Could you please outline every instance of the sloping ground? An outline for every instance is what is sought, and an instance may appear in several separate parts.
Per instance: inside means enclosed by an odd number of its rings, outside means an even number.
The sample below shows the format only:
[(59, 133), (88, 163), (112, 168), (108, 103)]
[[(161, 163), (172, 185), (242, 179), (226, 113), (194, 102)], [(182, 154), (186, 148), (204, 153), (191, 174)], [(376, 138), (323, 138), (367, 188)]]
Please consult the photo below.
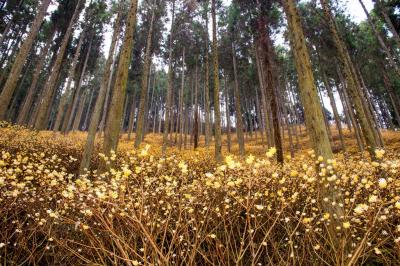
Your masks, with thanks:
[[(218, 166), (213, 160), (211, 151), (201, 148), (197, 151), (170, 149), (166, 157), (160, 157), (161, 135), (148, 135), (143, 149), (134, 151), (132, 142), (122, 136), (118, 154), (109, 159), (95, 153), (93, 163), (104, 159), (114, 165), (110, 171), (100, 174), (95, 172), (87, 176), (75, 177), (86, 134), (80, 132), (65, 136), (48, 132), (34, 132), (23, 128), (6, 126), (0, 129), (0, 213), (0, 264), (75, 265), (85, 264), (96, 265), (124, 264), (131, 265), (233, 265), (301, 265), (372, 264), (399, 265), (400, 217), (400, 156), (398, 152), (399, 133), (384, 132), (385, 140), (389, 147), (386, 152), (377, 151), (378, 161), (372, 162), (367, 154), (337, 154), (335, 161), (324, 164), (309, 151), (299, 152), (282, 166), (274, 164), (273, 151), (262, 147), (260, 135), (257, 140), (248, 138), (247, 150), (255, 155), (241, 159), (230, 155)], [(308, 140), (304, 136), (299, 139), (299, 146), (304, 147)], [(348, 146), (355, 148), (355, 141), (346, 137)], [(320, 164), (320, 171), (316, 171), (316, 164)], [(335, 210), (342, 213), (336, 217)]]

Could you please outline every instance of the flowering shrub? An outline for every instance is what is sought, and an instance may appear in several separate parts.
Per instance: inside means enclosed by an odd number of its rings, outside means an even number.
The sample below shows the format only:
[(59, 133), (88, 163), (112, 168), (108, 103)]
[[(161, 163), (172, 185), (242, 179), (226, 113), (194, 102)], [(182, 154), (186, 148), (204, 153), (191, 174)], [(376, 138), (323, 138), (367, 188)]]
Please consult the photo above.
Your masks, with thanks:
[[(346, 155), (338, 154), (334, 160), (326, 162), (312, 153), (299, 154), (282, 165), (277, 165), (273, 159), (275, 150), (271, 149), (261, 156), (250, 155), (242, 159), (229, 154), (219, 166), (210, 160), (210, 153), (204, 149), (179, 153), (174, 150), (165, 157), (160, 156), (157, 148), (147, 145), (136, 151), (123, 144), (119, 153), (106, 157), (100, 153), (96, 160), (104, 160), (112, 166), (109, 171), (98, 174), (96, 170), (82, 176), (75, 175), (83, 141), (82, 135), (64, 137), (53, 133), (35, 133), (25, 129), (8, 127), (0, 129), (0, 209), (2, 216), (0, 224), (0, 258), (3, 264), (36, 264), (65, 265), (92, 264), (165, 265), (169, 264), (208, 265), (232, 264), (271, 265), (360, 264), (367, 263), (400, 264), (399, 250), (400, 236), (400, 182), (398, 175), (400, 168), (399, 154), (389, 150), (378, 150), (376, 162), (359, 154)], [(336, 191), (340, 200), (334, 201), (321, 191)], [(339, 207), (343, 212), (341, 216), (327, 211), (327, 206)]]

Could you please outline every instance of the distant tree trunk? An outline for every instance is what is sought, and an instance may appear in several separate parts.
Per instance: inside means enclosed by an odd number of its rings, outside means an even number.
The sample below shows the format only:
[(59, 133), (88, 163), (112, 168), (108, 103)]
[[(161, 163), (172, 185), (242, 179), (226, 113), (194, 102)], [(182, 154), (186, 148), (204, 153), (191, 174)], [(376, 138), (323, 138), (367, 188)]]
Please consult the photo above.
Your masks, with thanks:
[(79, 0), (76, 5), (75, 10), (63, 38), (60, 49), (59, 49), (56, 60), (44, 87), (43, 96), (39, 104), (38, 114), (35, 123), (35, 128), (39, 130), (47, 129), (47, 114), (52, 97), (60, 70), (61, 66), (64, 56), (71, 34), (73, 30), (73, 26), (79, 16), (81, 3), (82, 0)]
[(53, 129), (54, 131), (58, 131), (60, 127), (62, 118), (63, 116), (67, 119), (67, 116), (65, 108), (67, 104), (67, 102), (72, 95), (71, 94), (71, 85), (75, 75), (76, 66), (80, 55), (81, 49), (85, 34), (84, 35), (84, 30), (80, 35), (80, 36), (76, 49), (69, 71), (67, 83), (64, 94), (61, 97), (60, 102), (57, 113), (55, 124)]
[(175, 20), (175, 0), (172, 0), (172, 16), (170, 33), (169, 40), (169, 55), (168, 78), (168, 82), (166, 99), (165, 114), (164, 126), (163, 137), (162, 153), (165, 154), (167, 148), (168, 142), (168, 137), (170, 122), (171, 118), (173, 118), (172, 108), (172, 104), (173, 80), (173, 61), (172, 63), (173, 51), (174, 26)]
[(136, 132), (134, 147), (137, 148), (139, 147), (143, 139), (144, 135), (144, 131), (145, 125), (144, 127), (145, 115), (145, 107), (148, 96), (148, 89), (149, 71), (151, 63), (151, 45), (152, 41), (153, 29), (155, 14), (155, 5), (152, 6), (152, 13), (151, 17), (150, 26), (148, 32), (146, 44), (146, 49), (145, 53), (143, 70), (141, 88), (140, 100), (139, 107)]
[(332, 88), (330, 85), (325, 72), (323, 72), (323, 80), (325, 87), (327, 90), (328, 95), (333, 112), (335, 121), (339, 136), (341, 144), (341, 147), (343, 151), (346, 151), (343, 134), (342, 127), (339, 114), (334, 97), (333, 93)]
[(185, 48), (183, 48), (182, 57), (182, 68), (181, 87), (180, 91), (179, 110), (179, 119), (180, 117), (179, 126), (179, 138), (178, 147), (180, 151), (182, 149), (183, 139), (183, 129), (184, 117), (183, 113), (184, 97), (185, 76)]
[(351, 97), (358, 117), (363, 134), (367, 144), (369, 153), (373, 156), (375, 155), (375, 149), (380, 146), (375, 138), (374, 127), (369, 124), (373, 121), (369, 121), (366, 113), (363, 108), (362, 100), (360, 96), (360, 92), (361, 86), (358, 81), (354, 66), (352, 62), (348, 52), (345, 46), (338, 33), (336, 24), (331, 14), (331, 12), (326, 0), (320, 0), (322, 7), (323, 7), (325, 16), (328, 20), (329, 27), (336, 46), (341, 63), (343, 67), (347, 83), (348, 81), (347, 87), (349, 91)]
[(227, 125), (226, 123), (227, 141), (227, 147), (229, 154), (231, 151), (231, 123), (230, 119), (229, 96), (229, 88), (226, 75), (224, 75), (224, 85), (225, 89), (224, 90), (225, 106), (225, 110)]
[(260, 55), (262, 47), (261, 47), (259, 42), (258, 41), (255, 49), (256, 59), (257, 68), (259, 83), (261, 94), (261, 101), (263, 121), (265, 131), (266, 135), (267, 146), (270, 148), (272, 146), (272, 142), (271, 138), (272, 134), (270, 126), (269, 117), (269, 113), (271, 112), (268, 112), (269, 108), (267, 107), (264, 87), (264, 75), (261, 64), (261, 60)]
[(88, 128), (87, 127), (90, 115), (91, 108), (94, 96), (94, 89), (91, 89), (90, 96), (87, 108), (85, 113), (83, 127), (82, 127), (84, 131)]
[(194, 102), (194, 116), (193, 133), (193, 137), (194, 147), (195, 151), (198, 147), (199, 143), (199, 116), (198, 93), (198, 84), (199, 86), (198, 77), (198, 66), (196, 61), (195, 72), (195, 78), (194, 85), (195, 83)]
[(256, 97), (255, 101), (256, 105), (257, 115), (257, 124), (259, 131), (260, 129), (261, 141), (263, 148), (265, 144), (264, 139), (264, 131), (265, 129), (263, 121), (263, 114), (261, 110), (262, 109), (260, 103), (259, 95), (258, 93), (258, 89), (259, 88), (255, 87), (255, 91)]
[(129, 65), (131, 62), (131, 57), (133, 45), (133, 41), (136, 24), (137, 0), (131, 0), (131, 4), (126, 23), (125, 35), (121, 50), (120, 57), (116, 74), (116, 80), (114, 86), (108, 117), (105, 129), (105, 134), (103, 146), (104, 155), (109, 156), (112, 150), (116, 151), (118, 143), (120, 130), (120, 123), (122, 116), (123, 107), (121, 104), (125, 99)]
[(209, 80), (209, 46), (208, 25), (208, 10), (209, 2), (210, 1), (206, 0), (205, 5), (206, 3), (206, 18), (205, 23), (206, 21), (205, 30), (206, 35), (205, 38), (205, 71), (205, 77), (204, 100), (205, 122), (205, 145), (208, 147), (210, 143), (211, 139), (212, 131), (210, 123), (211, 113), (210, 109)]
[(129, 112), (130, 116), (129, 115), (128, 132), (128, 140), (131, 140), (131, 135), (133, 131), (134, 127), (135, 118), (136, 110), (136, 100), (135, 91), (133, 91), (132, 94), (131, 107)]
[(72, 127), (80, 96), (81, 96), (81, 91), (84, 78), (86, 74), (86, 71), (89, 57), (91, 50), (92, 44), (92, 40), (90, 40), (90, 42), (86, 55), (84, 63), (77, 86), (74, 93), (71, 98), (72, 102), (71, 101), (67, 104), (66, 108), (66, 112), (64, 120), (62, 127), (62, 132), (67, 133), (71, 128)]
[(129, 99), (128, 97), (125, 97), (125, 100), (123, 110), (122, 117), (120, 125), (120, 132), (121, 132), (120, 136), (122, 136), (122, 135), (125, 130), (125, 123), (127, 115), (127, 111)]
[(245, 148), (244, 141), (243, 126), (242, 117), (240, 96), (237, 72), (236, 54), (236, 50), (233, 42), (231, 47), (232, 51), (233, 68), (234, 72), (234, 93), (235, 107), (236, 129), (237, 136), (239, 147), (239, 154), (242, 156), (246, 155), (245, 154)]
[(344, 101), (342, 101), (342, 102), (348, 111), (349, 117), (354, 129), (354, 133), (356, 138), (358, 147), (361, 153), (364, 149), (364, 144), (362, 140), (362, 134), (358, 124), (358, 121), (356, 120), (353, 107), (349, 100), (347, 93), (346, 82), (345, 84), (344, 78), (340, 70), (339, 66), (337, 66), (337, 70), (338, 76), (343, 87), (341, 89), (338, 85), (337, 88), (339, 92), (342, 96)]
[(79, 104), (77, 110), (77, 112), (75, 118), (73, 122), (72, 129), (72, 131), (76, 131), (80, 129), (81, 119), (82, 121), (82, 116), (83, 112), (87, 97), (88, 92), (89, 91), (85, 90), (80, 98)]
[(46, 56), (51, 46), (55, 30), (52, 35), (51, 33), (50, 36), (47, 41), (45, 45), (42, 49), (38, 57), (38, 62), (36, 62), (36, 66), (32, 77), (31, 83), (28, 90), (23, 103), (17, 119), (17, 124), (22, 125), (26, 124), (27, 122), (28, 117), (30, 109), (31, 109), (34, 98), (35, 93), (37, 90), (37, 86), (43, 67), (45, 63)]
[(23, 42), (16, 57), (12, 66), (6, 82), (1, 92), (0, 97), (0, 120), (4, 120), (6, 117), (8, 107), (12, 97), (15, 90), (22, 70), (25, 62), (28, 56), (34, 42), (39, 31), (44, 18), (46, 14), (47, 9), (51, 1), (49, 0), (42, 0), (41, 4), (36, 15), (27, 38)]

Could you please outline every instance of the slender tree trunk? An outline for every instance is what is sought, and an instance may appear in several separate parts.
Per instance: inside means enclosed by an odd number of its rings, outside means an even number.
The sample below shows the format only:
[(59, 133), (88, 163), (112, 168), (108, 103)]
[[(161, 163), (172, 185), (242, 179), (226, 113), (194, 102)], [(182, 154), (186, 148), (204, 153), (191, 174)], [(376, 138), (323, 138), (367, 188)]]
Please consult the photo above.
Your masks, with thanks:
[(41, 4), (30, 29), (30, 32), (27, 37), (23, 42), (15, 59), (9, 74), (6, 82), (1, 92), (0, 97), (0, 120), (4, 120), (6, 117), (7, 109), (17, 85), (17, 83), (19, 78), (25, 62), (28, 56), (34, 42), (39, 31), (44, 18), (48, 7), (51, 1), (49, 0), (42, 0)]
[(73, 124), (75, 114), (77, 109), (79, 98), (81, 94), (81, 90), (84, 78), (86, 74), (86, 71), (89, 57), (91, 50), (92, 44), (92, 40), (91, 40), (87, 51), (84, 63), (76, 89), (74, 94), (72, 98), (72, 102), (73, 103), (69, 102), (66, 107), (66, 112), (63, 125), (62, 126), (62, 130), (65, 134), (66, 133), (70, 130)]
[(193, 133), (193, 137), (194, 147), (195, 151), (198, 147), (199, 143), (199, 115), (198, 92), (198, 88), (199, 84), (198, 77), (198, 66), (196, 61), (195, 72), (195, 78), (194, 83), (195, 87), (194, 98), (194, 114)]
[(227, 124), (226, 122), (227, 141), (227, 147), (229, 154), (231, 151), (231, 126), (230, 113), (229, 102), (230, 104), (229, 95), (229, 87), (227, 81), (227, 77), (228, 76), (224, 75), (224, 83), (225, 91), (224, 89), (225, 97), (225, 111)]
[(128, 128), (128, 140), (131, 140), (131, 135), (133, 131), (134, 127), (136, 111), (136, 100), (135, 91), (133, 91), (132, 94), (131, 107), (129, 112), (130, 114)]
[(55, 31), (51, 34), (44, 47), (41, 51), (38, 58), (38, 62), (36, 62), (36, 66), (32, 77), (31, 84), (28, 90), (23, 103), (17, 119), (17, 124), (23, 125), (26, 124), (29, 113), (30, 108), (31, 109), (34, 98), (35, 93), (37, 89), (37, 85), (40, 77), (40, 73), (42, 72), (43, 67), (45, 63), (46, 55), (47, 55), (53, 40), (54, 33)]
[(87, 97), (87, 91), (84, 91), (82, 96), (80, 98), (79, 104), (77, 109), (77, 113), (73, 122), (72, 129), (74, 131), (76, 131), (80, 129), (81, 119), (82, 121), (82, 116), (83, 112)]
[(151, 45), (153, 32), (153, 28), (155, 15), (155, 4), (151, 7), (152, 9), (152, 13), (151, 17), (150, 26), (148, 32), (146, 44), (146, 48), (144, 62), (142, 78), (140, 99), (136, 131), (135, 142), (134, 146), (137, 148), (139, 147), (143, 139), (144, 133), (143, 133), (145, 126), (144, 127), (145, 115), (145, 106), (147, 98), (148, 92), (148, 87), (149, 73), (151, 62)]
[(238, 80), (237, 68), (236, 57), (236, 52), (235, 47), (233, 42), (232, 44), (232, 56), (234, 75), (234, 93), (235, 107), (236, 129), (237, 136), (239, 147), (239, 154), (242, 156), (246, 155), (245, 154), (245, 146), (244, 142), (243, 125), (242, 117), (240, 96)]
[(208, 20), (208, 12), (209, 2), (210, 1), (206, 0), (206, 17), (205, 34), (206, 32), (205, 40), (206, 44), (205, 49), (205, 75), (204, 100), (205, 122), (205, 145), (208, 147), (210, 143), (211, 139), (212, 131), (210, 123), (211, 114), (210, 107), (210, 99), (209, 90), (210, 92), (209, 83), (209, 45)]
[(46, 129), (47, 127), (47, 114), (51, 100), (59, 74), (61, 66), (68, 43), (73, 30), (73, 26), (79, 16), (80, 10), (81, 0), (79, 0), (76, 5), (74, 13), (70, 21), (67, 29), (65, 33), (62, 41), (61, 46), (58, 52), (56, 60), (52, 69), (49, 77), (44, 87), (43, 96), (40, 102), (37, 117), (35, 123), (35, 128), (39, 130)]
[(337, 70), (338, 76), (343, 87), (341, 89), (338, 85), (337, 87), (339, 92), (343, 97), (344, 101), (342, 101), (345, 105), (346, 106), (349, 113), (349, 117), (354, 129), (354, 133), (356, 138), (358, 147), (361, 153), (364, 149), (364, 144), (362, 138), (362, 134), (355, 116), (353, 107), (349, 100), (349, 98), (347, 92), (346, 84), (344, 80), (344, 78), (341, 72), (340, 71), (339, 66), (337, 66)]
[(169, 128), (171, 118), (173, 115), (172, 110), (172, 106), (173, 80), (173, 61), (172, 63), (173, 49), (174, 28), (175, 18), (175, 0), (173, 0), (172, 3), (172, 16), (170, 33), (169, 40), (169, 56), (168, 79), (168, 83), (166, 99), (165, 114), (164, 126), (163, 137), (162, 153), (165, 154), (167, 147)]
[(183, 48), (182, 59), (182, 68), (181, 87), (180, 91), (179, 110), (179, 115), (180, 119), (179, 124), (179, 138), (178, 147), (180, 151), (182, 149), (183, 139), (183, 129), (184, 117), (183, 113), (184, 97), (185, 76), (185, 48)]
[(339, 114), (334, 97), (333, 93), (332, 88), (330, 85), (325, 72), (323, 72), (323, 80), (325, 87), (327, 90), (328, 95), (333, 112), (336, 125), (336, 126), (338, 130), (339, 138), (341, 143), (341, 147), (343, 151), (346, 151), (343, 134), (342, 127)]
[(262, 88), (265, 88), (264, 83), (264, 74), (261, 65), (261, 60), (260, 55), (262, 47), (260, 46), (260, 42), (257, 42), (256, 49), (255, 47), (257, 69), (258, 75), (259, 83), (261, 94), (261, 102), (262, 110), (263, 122), (265, 130), (266, 136), (267, 145), (269, 148), (272, 146), (272, 142), (271, 137), (272, 136), (269, 119), (269, 114), (266, 102), (265, 90)]
[(127, 19), (124, 40), (121, 49), (121, 53), (116, 74), (116, 80), (114, 86), (109, 113), (105, 129), (105, 135), (103, 147), (104, 153), (108, 157), (113, 149), (115, 152), (117, 149), (120, 127), (120, 123), (122, 116), (123, 107), (120, 102), (124, 102), (128, 77), (128, 70), (131, 59), (133, 45), (133, 41), (136, 24), (137, 0), (131, 0), (131, 4)]
[(90, 115), (91, 108), (94, 96), (94, 89), (91, 89), (89, 101), (88, 106), (85, 113), (83, 127), (84, 132), (87, 128), (88, 123)]
[(76, 49), (69, 72), (68, 77), (67, 83), (64, 94), (61, 97), (60, 102), (57, 113), (55, 124), (53, 129), (54, 131), (58, 131), (60, 127), (62, 118), (63, 116), (67, 119), (67, 116), (65, 108), (70, 97), (72, 97), (71, 93), (71, 85), (75, 75), (76, 66), (80, 55), (81, 49), (85, 34), (84, 35), (85, 31), (83, 31), (80, 35), (80, 36)]

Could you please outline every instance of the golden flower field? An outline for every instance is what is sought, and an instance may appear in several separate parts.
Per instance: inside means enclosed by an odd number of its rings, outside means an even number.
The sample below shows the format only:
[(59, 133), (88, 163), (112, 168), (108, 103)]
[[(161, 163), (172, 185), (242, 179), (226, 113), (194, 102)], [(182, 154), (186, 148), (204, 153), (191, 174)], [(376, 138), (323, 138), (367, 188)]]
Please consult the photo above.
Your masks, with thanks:
[[(386, 144), (385, 150), (377, 150), (375, 159), (371, 160), (368, 155), (355, 152), (355, 144), (348, 140), (349, 154), (337, 153), (335, 159), (324, 163), (309, 150), (298, 151), (293, 158), (286, 157), (284, 166), (274, 163), (274, 149), (266, 149), (257, 141), (249, 139), (245, 159), (225, 153), (225, 162), (218, 164), (211, 159), (214, 152), (203, 147), (196, 151), (170, 148), (167, 157), (160, 154), (161, 136), (149, 134), (141, 150), (133, 150), (133, 142), (122, 135), (119, 152), (108, 158), (98, 152), (91, 164), (103, 163), (110, 166), (108, 171), (100, 174), (95, 171), (83, 176), (76, 176), (85, 138), (84, 133), (73, 133), (67, 136), (50, 132), (35, 132), (24, 128), (2, 124), (0, 130), (0, 265), (250, 265), (400, 265), (400, 160), (399, 147), (400, 133), (383, 132)], [(322, 189), (340, 191), (338, 201), (333, 201), (320, 195)], [(343, 208), (343, 215), (339, 217), (324, 211), (328, 205)], [(307, 140), (303, 138), (300, 143), (305, 147)]]

